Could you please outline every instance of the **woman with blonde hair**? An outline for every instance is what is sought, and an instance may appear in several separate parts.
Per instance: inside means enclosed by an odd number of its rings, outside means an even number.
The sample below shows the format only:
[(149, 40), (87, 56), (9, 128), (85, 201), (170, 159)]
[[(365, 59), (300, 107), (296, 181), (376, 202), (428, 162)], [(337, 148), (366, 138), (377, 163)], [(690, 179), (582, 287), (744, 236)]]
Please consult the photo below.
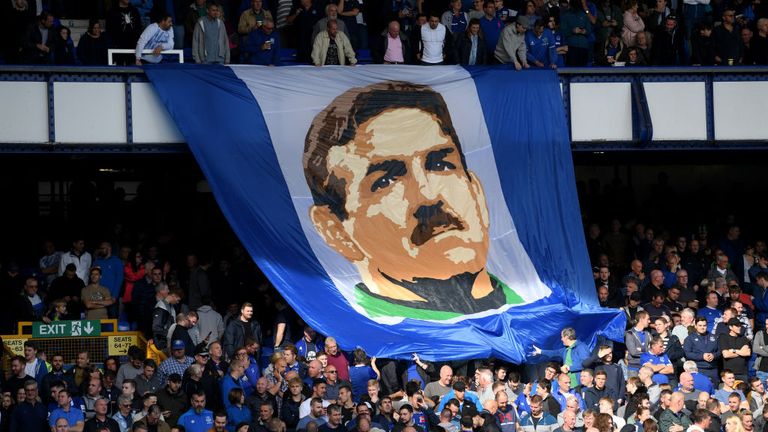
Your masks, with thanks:
[(725, 432), (745, 432), (742, 422), (738, 416), (730, 416), (726, 421), (724, 426)]

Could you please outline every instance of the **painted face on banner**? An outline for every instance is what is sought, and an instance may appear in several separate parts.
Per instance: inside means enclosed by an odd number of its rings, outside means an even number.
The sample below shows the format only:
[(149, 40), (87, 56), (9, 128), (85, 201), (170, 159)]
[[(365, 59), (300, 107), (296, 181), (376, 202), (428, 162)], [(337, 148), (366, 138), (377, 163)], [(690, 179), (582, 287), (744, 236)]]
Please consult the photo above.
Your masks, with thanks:
[[(412, 308), (463, 314), (497, 308), (507, 303), (506, 293), (499, 282), (492, 279), (486, 269), (489, 246), (489, 214), (481, 182), (467, 167), (449, 114), (442, 98), (431, 90), (423, 92), (424, 100), (401, 93), (374, 93), (366, 99), (357, 95), (344, 117), (344, 107), (331, 105), (316, 117), (307, 139), (305, 165), (316, 171), (308, 170), (308, 181), (316, 181), (318, 172), (323, 177), (326, 205), (317, 202), (310, 210), (310, 216), (316, 229), (326, 243), (358, 268), (362, 281), (356, 287), (365, 297)], [(410, 97), (409, 103), (399, 102), (398, 97)], [(350, 102), (341, 95), (339, 105)]]

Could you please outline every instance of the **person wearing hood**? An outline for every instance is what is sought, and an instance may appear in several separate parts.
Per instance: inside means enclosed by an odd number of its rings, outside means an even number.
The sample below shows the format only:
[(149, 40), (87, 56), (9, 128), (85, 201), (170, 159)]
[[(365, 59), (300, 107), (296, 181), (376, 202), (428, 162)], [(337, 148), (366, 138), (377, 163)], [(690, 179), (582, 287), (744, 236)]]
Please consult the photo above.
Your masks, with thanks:
[[(153, 313), (152, 328), (154, 340), (154, 344), (160, 349), (165, 349), (168, 345), (168, 340), (167, 335), (169, 327), (176, 321), (176, 311), (174, 306), (179, 303), (182, 297), (182, 292), (174, 290), (173, 292), (168, 293), (164, 299), (159, 299), (155, 306)], [(156, 286), (156, 291), (160, 292), (168, 290), (167, 284), (163, 283)]]

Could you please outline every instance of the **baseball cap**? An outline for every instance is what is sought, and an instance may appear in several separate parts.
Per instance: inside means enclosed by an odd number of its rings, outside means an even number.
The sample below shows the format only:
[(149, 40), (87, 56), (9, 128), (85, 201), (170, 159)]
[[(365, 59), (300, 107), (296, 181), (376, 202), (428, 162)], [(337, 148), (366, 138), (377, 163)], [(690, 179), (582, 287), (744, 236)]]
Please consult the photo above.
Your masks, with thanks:
[(202, 344), (198, 344), (195, 348), (194, 355), (202, 355), (204, 356), (209, 354), (208, 348), (207, 347), (205, 343), (200, 343)]
[(181, 340), (174, 340), (172, 343), (172, 349), (175, 350), (184, 349), (185, 347), (185, 345), (183, 341)]

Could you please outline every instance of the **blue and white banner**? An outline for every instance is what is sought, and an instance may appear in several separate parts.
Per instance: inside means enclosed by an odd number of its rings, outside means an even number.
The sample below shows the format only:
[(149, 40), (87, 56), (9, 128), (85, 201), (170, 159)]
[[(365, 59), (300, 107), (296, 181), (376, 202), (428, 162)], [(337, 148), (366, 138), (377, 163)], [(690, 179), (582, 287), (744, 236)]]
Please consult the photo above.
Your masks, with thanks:
[(204, 67), (192, 65), (167, 65), (145, 68), (150, 79), (201, 166), (226, 217), (256, 262), (294, 309), (318, 332), (335, 336), (344, 350), (362, 346), (371, 355), (403, 359), (418, 351), (425, 359), (456, 359), (494, 356), (515, 362), (523, 362), (532, 345), (557, 348), (561, 328), (574, 326), (580, 339), (590, 344), (597, 334), (620, 340), (624, 327), (623, 313), (598, 307), (583, 235), (564, 111), (556, 73), (548, 71), (518, 73), (496, 68), (386, 66), (269, 68), (248, 66)]

